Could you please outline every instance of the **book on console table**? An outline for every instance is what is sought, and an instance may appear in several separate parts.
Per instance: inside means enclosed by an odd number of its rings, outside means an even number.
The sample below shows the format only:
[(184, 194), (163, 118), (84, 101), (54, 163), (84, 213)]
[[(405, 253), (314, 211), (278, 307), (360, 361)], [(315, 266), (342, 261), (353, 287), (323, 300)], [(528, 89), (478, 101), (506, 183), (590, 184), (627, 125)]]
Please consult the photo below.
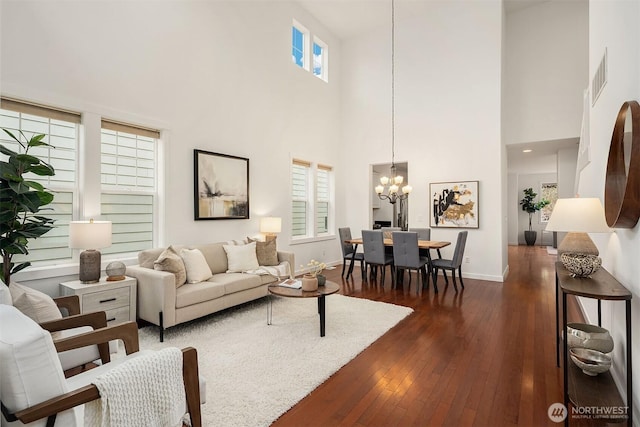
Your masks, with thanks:
[(302, 285), (301, 281), (296, 279), (289, 279), (277, 284), (277, 286), (295, 289), (301, 289)]

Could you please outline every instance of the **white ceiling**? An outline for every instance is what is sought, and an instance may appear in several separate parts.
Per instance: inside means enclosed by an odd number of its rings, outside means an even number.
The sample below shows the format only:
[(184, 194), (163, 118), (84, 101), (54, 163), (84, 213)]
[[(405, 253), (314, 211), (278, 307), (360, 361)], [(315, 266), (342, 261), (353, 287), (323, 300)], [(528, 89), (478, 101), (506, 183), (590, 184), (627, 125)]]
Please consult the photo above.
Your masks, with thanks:
[[(326, 26), (333, 34), (342, 39), (347, 39), (359, 34), (365, 33), (377, 27), (390, 25), (391, 15), (391, 0), (298, 0), (299, 4)], [(507, 13), (515, 12), (550, 0), (504, 0), (505, 9)], [(396, 8), (400, 2), (407, 0), (397, 0)], [(432, 0), (420, 0), (424, 1), (434, 1)]]

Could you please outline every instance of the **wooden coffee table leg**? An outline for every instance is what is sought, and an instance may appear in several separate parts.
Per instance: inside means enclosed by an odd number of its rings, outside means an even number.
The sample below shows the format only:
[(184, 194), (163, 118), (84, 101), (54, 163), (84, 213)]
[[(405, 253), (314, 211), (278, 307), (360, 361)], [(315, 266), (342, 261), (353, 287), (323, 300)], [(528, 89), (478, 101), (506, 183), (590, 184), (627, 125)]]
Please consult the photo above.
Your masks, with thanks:
[(318, 298), (318, 307), (320, 318), (320, 336), (323, 337), (325, 336), (325, 296), (323, 295), (319, 297)]

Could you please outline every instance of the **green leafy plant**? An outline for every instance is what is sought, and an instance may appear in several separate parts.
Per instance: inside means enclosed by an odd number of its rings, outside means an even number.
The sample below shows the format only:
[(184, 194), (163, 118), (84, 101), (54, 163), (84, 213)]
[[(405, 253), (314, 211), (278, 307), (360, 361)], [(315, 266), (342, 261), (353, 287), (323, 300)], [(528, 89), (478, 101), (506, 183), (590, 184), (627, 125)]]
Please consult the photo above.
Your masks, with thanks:
[(52, 229), (54, 220), (38, 215), (42, 209), (53, 201), (54, 196), (46, 190), (42, 184), (24, 177), (30, 173), (40, 176), (51, 176), (55, 174), (54, 168), (34, 155), (29, 154), (29, 150), (35, 147), (51, 146), (44, 142), (44, 134), (33, 135), (29, 140), (20, 130), (20, 139), (8, 130), (2, 129), (23, 148), (24, 153), (16, 153), (0, 143), (0, 153), (8, 157), (0, 162), (0, 254), (2, 258), (2, 280), (8, 287), (11, 275), (29, 266), (31, 262), (23, 262), (16, 265), (12, 260), (15, 254), (28, 254), (27, 246), (30, 239), (40, 237)]
[(529, 214), (529, 231), (532, 231), (532, 215), (537, 211), (541, 209), (550, 204), (550, 201), (543, 199), (535, 203), (534, 201), (538, 194), (534, 192), (532, 188), (527, 188), (523, 190), (524, 194), (524, 198), (518, 203), (522, 206), (522, 210)]

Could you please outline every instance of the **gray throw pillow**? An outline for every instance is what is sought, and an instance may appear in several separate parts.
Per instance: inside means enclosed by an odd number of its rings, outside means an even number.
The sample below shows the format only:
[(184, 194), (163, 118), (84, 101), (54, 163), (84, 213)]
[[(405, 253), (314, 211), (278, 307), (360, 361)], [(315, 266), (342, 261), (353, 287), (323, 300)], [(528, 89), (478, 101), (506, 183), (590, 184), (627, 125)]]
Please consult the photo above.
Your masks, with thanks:
[(279, 264), (278, 260), (276, 244), (276, 238), (269, 239), (266, 241), (259, 241), (249, 238), (248, 237), (249, 242), (256, 242), (256, 255), (260, 266), (274, 266)]
[(182, 286), (186, 281), (186, 269), (182, 258), (174, 248), (173, 246), (169, 246), (166, 250), (163, 251), (154, 263), (154, 269), (157, 270), (170, 272), (174, 274), (176, 278), (176, 288)]

